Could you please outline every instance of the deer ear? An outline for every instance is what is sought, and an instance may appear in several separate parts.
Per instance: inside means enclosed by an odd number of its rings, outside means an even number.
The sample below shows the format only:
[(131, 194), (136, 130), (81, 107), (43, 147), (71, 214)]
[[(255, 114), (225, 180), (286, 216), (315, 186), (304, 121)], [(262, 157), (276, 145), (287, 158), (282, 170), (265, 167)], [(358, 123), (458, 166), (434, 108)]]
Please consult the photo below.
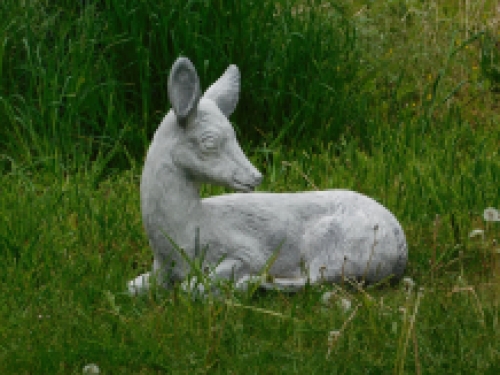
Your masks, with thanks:
[(185, 126), (187, 119), (196, 109), (201, 95), (200, 81), (195, 68), (189, 59), (180, 56), (174, 63), (171, 70), (168, 81), (168, 93), (171, 104), (178, 121), (180, 125)]
[(240, 88), (240, 71), (236, 65), (230, 65), (222, 76), (207, 89), (203, 97), (213, 100), (226, 117), (228, 117), (234, 112), (239, 98)]

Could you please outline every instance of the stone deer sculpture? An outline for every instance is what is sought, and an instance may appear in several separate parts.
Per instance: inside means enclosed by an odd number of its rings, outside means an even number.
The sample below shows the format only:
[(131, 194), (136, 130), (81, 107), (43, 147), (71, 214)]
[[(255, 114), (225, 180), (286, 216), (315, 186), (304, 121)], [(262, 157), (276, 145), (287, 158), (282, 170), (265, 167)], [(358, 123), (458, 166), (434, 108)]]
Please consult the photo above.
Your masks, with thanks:
[[(171, 241), (177, 244), (190, 257), (195, 257), (195, 233), (199, 227), (199, 243), (207, 248), (204, 264), (215, 267), (209, 277), (227, 279), (234, 278), (237, 287), (245, 287), (247, 282), (260, 273), (270, 257), (278, 251), (276, 259), (268, 271), (268, 282), (263, 283), (264, 287), (295, 290), (310, 282), (337, 282), (345, 278), (361, 279), (373, 283), (392, 276), (397, 279), (403, 274), (407, 260), (407, 246), (404, 233), (396, 218), (383, 206), (365, 195), (348, 190), (334, 190), (294, 193), (271, 193), (251, 192), (262, 181), (262, 176), (243, 153), (228, 118), (236, 108), (240, 89), (240, 73), (235, 65), (229, 66), (225, 73), (202, 94), (196, 69), (188, 59), (180, 57), (173, 65), (168, 82), (168, 93), (172, 108), (156, 131), (147, 155), (141, 179), (141, 207), (144, 226), (154, 255), (152, 272), (141, 275), (129, 282), (129, 293), (135, 294), (148, 289), (153, 274), (164, 287), (185, 279), (189, 271), (188, 265)], [(203, 182), (228, 187), (240, 192), (201, 199), (198, 188)]]

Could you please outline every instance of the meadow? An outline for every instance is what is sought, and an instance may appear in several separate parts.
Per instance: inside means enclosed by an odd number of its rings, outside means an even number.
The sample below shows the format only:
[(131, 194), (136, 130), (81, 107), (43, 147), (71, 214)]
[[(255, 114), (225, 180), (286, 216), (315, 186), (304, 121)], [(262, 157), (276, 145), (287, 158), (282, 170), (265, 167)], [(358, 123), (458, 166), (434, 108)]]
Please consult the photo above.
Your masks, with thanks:
[[(105, 374), (496, 374), (500, 373), (500, 223), (483, 214), (488, 207), (500, 208), (500, 115), (497, 104), (500, 93), (500, 9), (494, 0), (351, 0), (335, 1), (305, 0), (245, 1), (215, 0), (123, 0), (83, 1), (1, 0), (0, 16), (0, 374), (80, 374), (93, 363)], [(240, 103), (231, 119), (243, 149), (265, 178), (257, 190), (277, 192), (340, 188), (360, 191), (387, 206), (403, 224), (409, 245), (409, 261), (404, 280), (395, 285), (361, 286), (351, 284), (310, 286), (295, 294), (255, 290), (240, 293), (227, 284), (223, 297), (195, 298), (177, 286), (171, 290), (153, 290), (146, 295), (132, 298), (126, 294), (126, 282), (150, 268), (152, 257), (140, 220), (139, 183), (144, 156), (153, 133), (170, 106), (166, 87), (170, 66), (179, 55), (188, 56), (196, 66), (204, 89), (231, 63), (238, 65), (243, 76)], [(221, 187), (203, 186), (204, 196), (229, 192)]]

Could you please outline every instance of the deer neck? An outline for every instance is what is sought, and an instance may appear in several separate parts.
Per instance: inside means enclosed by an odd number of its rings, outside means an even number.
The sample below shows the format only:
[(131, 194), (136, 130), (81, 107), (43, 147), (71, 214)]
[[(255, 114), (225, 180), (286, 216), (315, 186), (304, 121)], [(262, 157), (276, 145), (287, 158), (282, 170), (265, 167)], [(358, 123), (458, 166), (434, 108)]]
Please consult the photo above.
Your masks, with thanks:
[(160, 230), (177, 241), (183, 241), (189, 239), (189, 243), (194, 238), (196, 227), (200, 226), (203, 215), (201, 199), (199, 193), (199, 185), (189, 178), (187, 174), (173, 163), (172, 159), (164, 157), (169, 150), (162, 147), (157, 148), (153, 147), (148, 154), (141, 181), (141, 203), (144, 223), (147, 229), (156, 231)]

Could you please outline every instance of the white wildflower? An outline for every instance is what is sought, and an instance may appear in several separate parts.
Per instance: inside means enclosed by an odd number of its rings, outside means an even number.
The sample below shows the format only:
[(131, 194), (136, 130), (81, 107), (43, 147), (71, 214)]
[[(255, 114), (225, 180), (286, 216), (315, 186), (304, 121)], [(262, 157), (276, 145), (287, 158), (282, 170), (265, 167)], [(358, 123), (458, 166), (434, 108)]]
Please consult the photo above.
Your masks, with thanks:
[(333, 330), (328, 333), (328, 349), (326, 357), (329, 358), (331, 351), (336, 342), (340, 336), (341, 334), (341, 332), (337, 330)]
[(325, 305), (329, 305), (330, 301), (334, 294), (335, 293), (330, 291), (322, 294), (321, 299), (322, 303)]
[(338, 302), (338, 304), (342, 309), (345, 312), (343, 313), (347, 313), (351, 308), (352, 304), (350, 300), (346, 298), (341, 298)]
[(92, 363), (87, 365), (83, 368), (83, 374), (88, 375), (93, 375), (100, 374), (100, 370), (97, 364)]
[(484, 238), (484, 230), (478, 229), (473, 229), (469, 234), (469, 238), (473, 238), (478, 237), (480, 236), (483, 240)]
[(328, 337), (328, 345), (330, 346), (334, 344), (338, 338), (340, 336), (341, 332), (337, 330), (333, 330), (329, 332)]
[(413, 280), (412, 278), (408, 277), (404, 277), (403, 280), (402, 280), (406, 290), (407, 294), (411, 294), (412, 291), (416, 284)]
[(488, 222), (496, 222), (500, 221), (500, 214), (498, 210), (492, 207), (489, 207), (485, 209), (483, 213), (484, 220)]

